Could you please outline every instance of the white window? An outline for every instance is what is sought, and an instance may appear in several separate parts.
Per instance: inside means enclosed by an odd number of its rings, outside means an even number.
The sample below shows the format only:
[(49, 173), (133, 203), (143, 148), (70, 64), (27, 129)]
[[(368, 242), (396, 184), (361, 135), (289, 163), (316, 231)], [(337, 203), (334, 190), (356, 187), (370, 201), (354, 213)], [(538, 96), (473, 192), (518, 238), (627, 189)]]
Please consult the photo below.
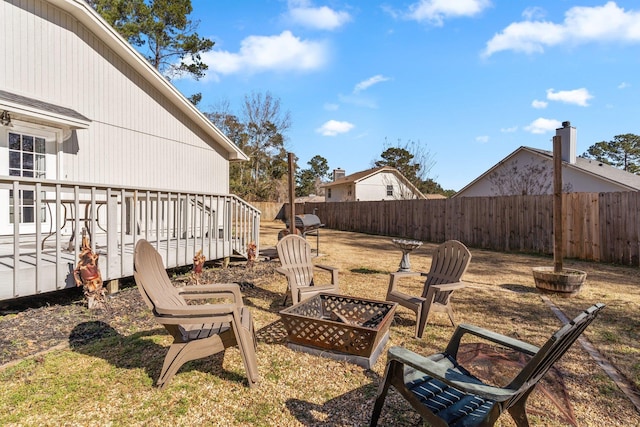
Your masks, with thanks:
[(327, 198), (330, 199), (331, 197), (331, 188), (328, 188), (327, 191)]
[(386, 195), (389, 196), (393, 196), (393, 185), (387, 185), (386, 188)]
[[(31, 135), (13, 132), (9, 132), (8, 136), (9, 168), (9, 176), (37, 178), (46, 178), (46, 143), (45, 138)], [(10, 223), (14, 223), (15, 218), (17, 214), (20, 223), (31, 223), (35, 222), (35, 204), (34, 191), (20, 190), (18, 197), (16, 198), (11, 189), (9, 192), (9, 211)], [(41, 220), (45, 222), (45, 210), (43, 206), (42, 211)]]

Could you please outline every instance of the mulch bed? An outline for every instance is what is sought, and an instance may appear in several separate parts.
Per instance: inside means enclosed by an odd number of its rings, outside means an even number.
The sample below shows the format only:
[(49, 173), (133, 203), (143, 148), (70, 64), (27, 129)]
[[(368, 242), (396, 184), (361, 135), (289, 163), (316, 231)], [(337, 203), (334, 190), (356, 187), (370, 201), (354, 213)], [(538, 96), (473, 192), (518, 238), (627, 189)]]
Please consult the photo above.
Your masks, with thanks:
[[(77, 325), (98, 321), (106, 323), (121, 334), (128, 334), (133, 330), (147, 330), (159, 327), (141, 297), (133, 280), (122, 280), (120, 291), (108, 297), (105, 309), (89, 310), (81, 288), (59, 291), (40, 296), (0, 302), (0, 367), (49, 350), (68, 346), (70, 340), (88, 340), (96, 337), (90, 335), (96, 332), (88, 329), (84, 332), (87, 336), (78, 335)], [(249, 269), (243, 263), (232, 263), (226, 268), (204, 268), (200, 279), (200, 283), (238, 283), (243, 290), (252, 287), (252, 283), (256, 278), (276, 273), (273, 264), (259, 262)], [(189, 270), (170, 272), (170, 276), (177, 285), (193, 284), (194, 280)]]

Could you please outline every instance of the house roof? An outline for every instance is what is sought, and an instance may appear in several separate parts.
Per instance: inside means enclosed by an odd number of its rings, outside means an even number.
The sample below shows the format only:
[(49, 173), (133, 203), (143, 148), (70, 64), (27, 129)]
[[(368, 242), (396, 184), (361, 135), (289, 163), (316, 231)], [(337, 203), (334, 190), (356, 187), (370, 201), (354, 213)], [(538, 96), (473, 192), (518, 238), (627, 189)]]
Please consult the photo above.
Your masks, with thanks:
[(408, 186), (419, 198), (426, 198), (422, 192), (410, 182), (408, 181), (406, 177), (395, 168), (388, 166), (384, 166), (380, 167), (377, 167), (354, 173), (337, 179), (331, 182), (322, 184), (321, 186), (326, 188), (336, 186), (352, 183), (357, 183), (372, 176), (382, 172), (388, 172), (392, 173), (402, 180), (404, 184)]
[[(575, 164), (563, 163), (570, 168), (574, 168), (617, 184), (625, 186), (632, 190), (640, 190), (640, 176), (598, 161), (577, 156)], [(538, 153), (553, 160), (553, 153), (550, 151), (527, 147), (523, 147)]]
[[(587, 159), (577, 156), (574, 164), (563, 161), (563, 166), (577, 170), (590, 175), (595, 176), (603, 180), (620, 185), (627, 188), (631, 191), (636, 191), (640, 190), (640, 176), (625, 171), (600, 162), (596, 160)], [(489, 175), (497, 168), (508, 161), (518, 153), (522, 151), (525, 151), (537, 156), (553, 161), (553, 153), (550, 151), (525, 146), (521, 146), (499, 162), (457, 192), (457, 193), (451, 197), (455, 197), (474, 185), (485, 177)]]
[(211, 138), (228, 152), (230, 160), (248, 160), (247, 156), (225, 135), (217, 128), (181, 93), (113, 28), (84, 0), (48, 0), (48, 1), (70, 14), (92, 31), (127, 63), (143, 76), (151, 85), (175, 105), (189, 118), (203, 129)]
[(325, 198), (324, 196), (316, 195), (310, 195), (308, 196), (304, 196), (295, 198), (295, 203), (320, 203), (325, 202)]
[(87, 128), (92, 121), (76, 111), (72, 109), (15, 94), (0, 89), (0, 109), (28, 115), (46, 121), (60, 124), (74, 128)]
[(323, 187), (328, 187), (350, 183), (356, 183), (371, 176), (384, 171), (394, 172), (392, 171), (398, 172), (396, 169), (388, 166), (383, 166), (369, 169), (341, 177), (331, 182), (322, 184)]

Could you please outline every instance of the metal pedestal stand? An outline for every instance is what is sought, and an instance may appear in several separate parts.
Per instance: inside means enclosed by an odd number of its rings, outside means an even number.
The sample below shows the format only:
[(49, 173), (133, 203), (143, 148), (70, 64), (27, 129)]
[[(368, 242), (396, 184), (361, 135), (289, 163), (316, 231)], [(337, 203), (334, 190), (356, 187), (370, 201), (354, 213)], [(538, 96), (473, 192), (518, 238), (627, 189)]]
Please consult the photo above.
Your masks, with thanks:
[(406, 272), (411, 270), (409, 254), (414, 250), (419, 247), (424, 243), (416, 240), (396, 239), (391, 240), (394, 244), (394, 245), (401, 249), (403, 253), (401, 261), (399, 267), (398, 271)]

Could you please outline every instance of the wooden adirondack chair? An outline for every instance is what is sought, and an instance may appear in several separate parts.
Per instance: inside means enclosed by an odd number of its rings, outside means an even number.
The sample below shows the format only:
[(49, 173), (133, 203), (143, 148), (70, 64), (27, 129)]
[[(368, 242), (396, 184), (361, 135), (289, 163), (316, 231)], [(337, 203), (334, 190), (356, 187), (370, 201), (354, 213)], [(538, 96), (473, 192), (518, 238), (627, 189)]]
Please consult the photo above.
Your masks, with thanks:
[[(529, 426), (526, 411), (526, 400), (538, 382), (550, 368), (568, 349), (593, 320), (604, 305), (599, 303), (589, 308), (561, 328), (540, 348), (509, 337), (470, 325), (459, 325), (444, 352), (427, 357), (422, 356), (400, 347), (393, 347), (389, 350), (385, 377), (380, 386), (369, 426), (376, 426), (390, 385), (395, 387), (400, 393), (421, 416), (427, 426), (492, 426), (503, 412), (507, 411), (519, 427)], [(461, 338), (467, 333), (531, 356), (530, 360), (514, 379), (506, 387), (498, 387), (483, 383), (457, 362), (457, 353)]]
[[(166, 328), (174, 340), (167, 353), (157, 384), (160, 388), (164, 387), (184, 363), (215, 354), (231, 346), (238, 346), (250, 387), (258, 383), (259, 377), (257, 366), (255, 333), (251, 313), (243, 304), (241, 292), (237, 284), (221, 284), (186, 286), (178, 289), (171, 282), (164, 267), (161, 256), (147, 240), (139, 240), (136, 245), (134, 259), (134, 275), (137, 286), (145, 302), (153, 312), (156, 320)], [(224, 303), (189, 305), (186, 300), (203, 300), (209, 298), (223, 299)]]
[[(312, 264), (311, 248), (308, 242), (301, 236), (291, 234), (282, 238), (275, 247), (282, 266), (275, 270), (286, 277), (288, 285), (287, 293), (283, 305), (285, 305), (290, 292), (293, 304), (296, 304), (321, 292), (335, 293), (339, 293), (338, 272), (337, 268), (319, 264)], [(314, 267), (331, 273), (331, 283), (326, 285), (319, 285), (314, 282)]]
[[(433, 255), (429, 273), (413, 272), (395, 272), (391, 274), (386, 300), (397, 303), (415, 312), (416, 316), (416, 324), (415, 337), (422, 338), (430, 312), (446, 312), (453, 326), (456, 326), (450, 300), (452, 293), (466, 285), (460, 280), (466, 270), (471, 259), (471, 254), (464, 244), (455, 240), (450, 240), (439, 245)], [(426, 278), (421, 296), (410, 295), (402, 292), (398, 289), (398, 281), (403, 277), (425, 276)]]

